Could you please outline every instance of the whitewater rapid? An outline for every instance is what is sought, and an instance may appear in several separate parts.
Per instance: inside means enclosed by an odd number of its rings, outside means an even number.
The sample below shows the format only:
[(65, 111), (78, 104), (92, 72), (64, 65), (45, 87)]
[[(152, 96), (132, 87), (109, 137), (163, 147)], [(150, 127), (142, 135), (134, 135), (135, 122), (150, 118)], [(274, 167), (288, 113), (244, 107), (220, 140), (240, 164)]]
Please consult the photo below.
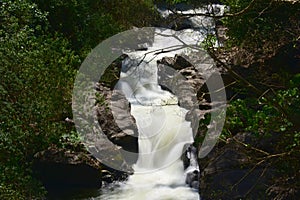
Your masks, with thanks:
[[(190, 122), (185, 120), (188, 110), (178, 106), (178, 100), (176, 96), (170, 92), (162, 89), (158, 82), (157, 61), (165, 56), (169, 56), (173, 57), (181, 52), (187, 52), (188, 48), (183, 48), (170, 52), (157, 55), (151, 52), (156, 49), (165, 48), (173, 48), (173, 46), (182, 45), (182, 40), (189, 44), (195, 41), (197, 35), (191, 39), (192, 32), (188, 31), (177, 33), (175, 31), (167, 29), (156, 29), (156, 33), (153, 45), (148, 47), (148, 51), (127, 52), (128, 57), (123, 62), (121, 76), (116, 88), (122, 91), (131, 104), (131, 114), (135, 118), (139, 134), (138, 140), (139, 146), (139, 154), (137, 162), (133, 167), (135, 173), (129, 177), (128, 181), (121, 183), (112, 193), (104, 194), (100, 197), (110, 200), (124, 199), (129, 200), (178, 200), (186, 199), (189, 200), (200, 200), (198, 191), (187, 186), (185, 182), (186, 175), (181, 157), (183, 153), (185, 144), (193, 144), (193, 134)], [(175, 39), (174, 35), (182, 39)]]
[[(199, 200), (200, 198), (198, 190), (193, 189), (187, 185), (185, 181), (187, 173), (199, 169), (195, 157), (188, 168), (184, 170), (184, 165), (181, 159), (185, 144), (193, 144), (193, 133), (190, 122), (185, 120), (188, 110), (178, 106), (178, 100), (176, 96), (170, 92), (162, 89), (158, 82), (158, 61), (165, 57), (174, 57), (181, 54), (188, 55), (192, 52), (197, 51), (191, 46), (199, 46), (214, 25), (212, 19), (203, 16), (191, 18), (190, 21), (195, 28), (176, 31), (164, 28), (155, 28), (154, 37), (152, 44), (143, 44), (140, 50), (124, 52), (128, 57), (122, 61), (122, 69), (119, 82), (117, 83), (116, 88), (124, 93), (131, 105), (131, 115), (135, 118), (139, 134), (138, 138), (139, 148), (139, 154), (137, 163), (133, 165), (134, 174), (130, 176), (126, 182), (117, 183), (109, 188), (103, 189), (99, 199), (113, 200)], [(164, 18), (171, 14), (164, 10), (160, 10)], [(202, 13), (208, 10), (198, 9), (197, 12)], [(186, 11), (185, 13), (194, 12), (196, 11)], [(205, 32), (203, 27), (206, 27)]]
[(185, 183), (185, 172), (182, 161), (180, 158), (185, 144), (193, 142), (193, 136), (189, 121), (185, 121), (185, 115), (187, 110), (183, 109), (176, 105), (152, 106), (132, 105), (131, 113), (135, 117), (139, 132), (139, 157), (137, 163), (133, 166), (135, 173), (129, 177), (128, 181), (122, 183), (110, 193), (105, 193), (101, 196), (103, 199), (114, 200), (124, 199), (125, 200), (180, 200), (184, 199), (189, 200), (199, 200), (199, 196), (198, 191), (188, 187)]

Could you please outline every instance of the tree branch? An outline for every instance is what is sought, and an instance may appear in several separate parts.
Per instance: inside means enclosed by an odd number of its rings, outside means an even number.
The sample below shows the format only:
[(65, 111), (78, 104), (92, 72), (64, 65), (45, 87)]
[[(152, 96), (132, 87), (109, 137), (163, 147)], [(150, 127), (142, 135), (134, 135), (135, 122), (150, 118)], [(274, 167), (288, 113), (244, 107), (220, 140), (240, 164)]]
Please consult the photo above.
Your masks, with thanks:
[(216, 19), (218, 19), (226, 17), (234, 17), (239, 16), (250, 10), (254, 5), (257, 0), (252, 0), (247, 7), (246, 7), (242, 10), (235, 13), (229, 14), (220, 15), (216, 15), (213, 13), (214, 14), (198, 13), (190, 13), (186, 14), (182, 13), (179, 13), (171, 9), (168, 10), (170, 11), (175, 15), (190, 17), (199, 16), (210, 17)]

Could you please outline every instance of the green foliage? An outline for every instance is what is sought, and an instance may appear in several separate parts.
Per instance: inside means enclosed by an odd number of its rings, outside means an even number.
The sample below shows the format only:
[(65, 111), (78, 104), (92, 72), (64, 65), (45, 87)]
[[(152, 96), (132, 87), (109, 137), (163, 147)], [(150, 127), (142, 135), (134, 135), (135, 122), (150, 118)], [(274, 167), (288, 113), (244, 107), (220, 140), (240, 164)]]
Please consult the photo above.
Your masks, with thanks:
[[(290, 89), (280, 90), (275, 92), (273, 97), (267, 99), (263, 97), (256, 99), (251, 99), (247, 98), (243, 100), (239, 99), (231, 102), (227, 109), (227, 113), (225, 125), (221, 137), (227, 141), (238, 133), (249, 132), (255, 136), (259, 145), (261, 140), (266, 142), (270, 139), (271, 143), (270, 143), (258, 148), (265, 148), (266, 145), (269, 149), (262, 149), (269, 153), (269, 159), (263, 160), (265, 164), (271, 166), (279, 172), (279, 176), (272, 180), (273, 184), (269, 189), (268, 195), (285, 196), (285, 195), (294, 197), (299, 187), (299, 167), (300, 169), (299, 160), (300, 146), (299, 117), (300, 113), (299, 111), (300, 105), (299, 94), (300, 96), (299, 88), (288, 88)], [(253, 143), (249, 146), (246, 141), (243, 146), (257, 148)], [(261, 157), (254, 154), (251, 159), (255, 160)], [(277, 103), (283, 108), (279, 110), (276, 103)], [(292, 190), (295, 191), (295, 194), (288, 192)], [(286, 114), (282, 114), (283, 110)], [(256, 149), (256, 153), (260, 150)], [(287, 199), (285, 197), (279, 199)]]
[[(235, 132), (248, 131), (253, 133), (258, 136), (261, 135), (267, 135), (274, 132), (284, 132), (288, 130), (293, 127), (293, 123), (288, 120), (297, 116), (300, 112), (299, 108), (300, 108), (299, 92), (299, 88), (290, 88), (292, 89), (282, 90), (278, 91), (271, 101), (272, 102), (268, 101), (264, 96), (259, 99), (247, 99), (243, 100), (239, 99), (231, 102), (227, 110), (227, 119), (224, 131), (224, 134), (227, 135), (231, 132)], [(288, 116), (284, 116), (282, 112), (275, 105), (274, 107), (275, 103), (280, 105), (282, 109), (288, 113)]]
[(155, 3), (166, 3), (170, 5), (173, 5), (183, 3), (198, 6), (196, 5), (201, 5), (210, 3), (210, 1), (208, 0), (200, 0), (202, 1), (196, 0), (154, 0)]
[[(287, 43), (298, 40), (299, 24), (298, 15), (300, 3), (293, 4), (289, 2), (268, 0), (222, 0), (222, 2), (230, 7), (230, 11), (229, 13), (234, 15), (221, 20), (228, 29), (227, 34), (230, 36), (230, 45), (241, 45), (256, 48), (262, 48), (261, 50), (267, 50), (269, 49), (264, 49), (263, 44), (276, 42), (279, 46), (283, 43)], [(277, 48), (270, 45), (268, 48)], [(289, 23), (285, 22), (289, 21)]]
[(10, 187), (10, 185), (6, 186), (8, 185), (0, 185), (0, 198), (3, 200), (24, 200), (26, 199), (15, 190)]
[(124, 29), (132, 28), (132, 26), (141, 27), (153, 26), (155, 22), (159, 19), (159, 16), (154, 7), (153, 0), (114, 0), (110, 1), (106, 1), (103, 4), (104, 11), (112, 15), (113, 19)]
[[(279, 172), (273, 180), (268, 193), (270, 199), (294, 199), (299, 193), (299, 170), (300, 136), (299, 131), (300, 105), (299, 94), (300, 78), (299, 74), (292, 74), (291, 71), (299, 73), (297, 66), (299, 62), (299, 13), (300, 5), (299, 1), (248, 0), (221, 0), (228, 8), (224, 17), (220, 19), (222, 23), (226, 28), (226, 33), (228, 37), (225, 41), (224, 46), (215, 51), (210, 52), (224, 63), (218, 62), (225, 68), (230, 69), (237, 84), (230, 86), (230, 92), (234, 91), (241, 99), (232, 100), (229, 104), (224, 128), (221, 137), (227, 143), (221, 142), (220, 146), (235, 143), (251, 150), (254, 154), (249, 156), (249, 160), (253, 160), (256, 168), (262, 164), (256, 160), (261, 160), (264, 166), (269, 166)], [(213, 51), (214, 37), (208, 36), (203, 44), (206, 49)], [(240, 137), (233, 137), (246, 132), (254, 136), (251, 140), (239, 141)], [(249, 69), (241, 69), (241, 65)]]
[[(0, 69), (0, 108), (0, 199), (33, 199), (42, 198), (45, 193), (39, 183), (32, 178), (31, 163), (34, 153), (43, 150), (53, 143), (61, 147), (79, 151), (83, 150), (79, 136), (72, 125), (63, 121), (67, 117), (72, 117), (71, 106), (71, 94), (75, 73), (81, 62), (80, 58), (84, 58), (89, 50), (105, 39), (123, 30), (136, 26), (141, 27), (153, 25), (159, 18), (154, 8), (152, 0), (105, 0), (101, 1), (87, 0), (0, 0), (0, 56), (1, 60)], [(232, 133), (247, 131), (259, 136), (267, 136), (271, 134), (284, 133), (285, 138), (281, 141), (281, 149), (299, 153), (300, 143), (300, 133), (296, 123), (300, 116), (299, 83), (299, 73), (289, 81), (291, 88), (279, 91), (268, 101), (263, 97), (256, 99), (235, 100), (229, 105), (223, 137), (230, 137)], [(283, 2), (267, 0), (253, 2), (255, 3), (241, 14), (222, 19), (228, 29), (231, 45), (245, 46), (257, 50), (272, 48), (299, 39), (299, 22), (297, 14), (298, 4), (293, 5)], [(230, 6), (230, 14), (237, 13), (248, 7), (252, 0), (224, 0), (225, 4)], [(118, 65), (102, 77), (105, 83), (112, 85), (117, 79)], [(197, 3), (193, 0), (169, 0), (164, 1), (173, 4), (184, 2), (189, 3)], [(96, 95), (96, 103), (105, 105), (104, 97), (100, 94)], [(216, 40), (216, 36), (209, 36), (206, 44), (209, 45)], [(206, 117), (201, 123), (201, 129), (208, 123), (210, 118)], [(198, 137), (195, 143), (201, 143), (204, 137)], [(294, 165), (286, 163), (287, 169)], [(278, 110), (277, 104), (283, 109)]]
[[(35, 153), (45, 149), (50, 145), (55, 144), (60, 147), (66, 148), (77, 151), (84, 151), (83, 147), (73, 125), (64, 121), (67, 117), (72, 118), (71, 103), (71, 98), (73, 83), (76, 72), (81, 63), (80, 58), (84, 58), (89, 50), (105, 39), (119, 32), (132, 26), (149, 26), (153, 19), (157, 17), (151, 0), (142, 0), (101, 1), (85, 0), (81, 1), (75, 0), (68, 1), (56, 0), (2, 0), (0, 4), (0, 39), (1, 43), (0, 50), (1, 63), (0, 68), (1, 77), (0, 88), (0, 105), (1, 109), (0, 122), (0, 199), (33, 199), (42, 197), (44, 193), (42, 187), (32, 178), (31, 163)], [(109, 82), (114, 74), (110, 73), (104, 78)], [(97, 98), (98, 103), (104, 103), (103, 99), (100, 94)]]
[(186, 2), (189, 0), (167, 0), (167, 2), (171, 4), (174, 4)]
[(110, 14), (104, 11), (102, 7), (102, 2), (90, 0), (82, 0), (84, 1), (76, 0), (67, 1), (59, 0), (33, 0), (38, 6), (42, 10), (48, 13), (48, 17), (52, 32), (60, 32), (67, 38), (71, 41), (74, 49), (78, 50), (86, 46), (89, 49), (94, 47), (102, 40), (116, 33), (120, 30), (118, 25), (114, 22)]
[(5, 185), (1, 199), (5, 199), (7, 195), (13, 199), (21, 196), (33, 198), (40, 195), (40, 188), (31, 176), (30, 163), (34, 154), (39, 151), (44, 149), (51, 143), (57, 143), (60, 136), (64, 133), (69, 132), (71, 128), (63, 121), (67, 116), (71, 116), (71, 110), (70, 106), (71, 98), (71, 90), (75, 73), (74, 69), (79, 63), (79, 59), (69, 48), (68, 42), (57, 35), (49, 35), (47, 32), (47, 24), (46, 15), (38, 9), (36, 5), (25, 0), (13, 1), (2, 1), (0, 8), (0, 16), (1, 20), (0, 33), (0, 42), (1, 40), (0, 53), (1, 60), (0, 69), (1, 76), (0, 89), (0, 105), (1, 109), (0, 122), (0, 186)]
[(214, 34), (207, 34), (205, 38), (200, 44), (200, 45), (203, 49), (208, 50), (214, 46), (215, 46), (215, 45), (217, 41), (217, 36)]
[(204, 118), (200, 119), (199, 121), (199, 125), (198, 129), (200, 132), (201, 133), (197, 135), (194, 139), (194, 146), (197, 147), (203, 142), (206, 135), (208, 129), (207, 127), (209, 124), (211, 120), (211, 115), (212, 114), (208, 113), (206, 114), (205, 114)]
[(295, 75), (294, 75), (290, 81), (290, 85), (291, 87), (295, 87), (300, 86), (300, 73), (299, 73)]
[(99, 104), (97, 105), (101, 106), (106, 106), (108, 109), (108, 104), (105, 100), (105, 97), (101, 94), (97, 92), (98, 93), (95, 93), (96, 98), (95, 105)]
[(48, 12), (48, 17), (51, 27), (51, 31), (61, 33), (71, 41), (73, 49), (77, 51), (81, 50), (82, 58), (86, 57), (86, 52), (93, 48), (105, 39), (118, 33), (123, 30), (131, 28), (131, 26), (150, 26), (150, 22), (155, 16), (154, 8), (151, 0), (119, 0), (105, 1), (83, 0), (73, 0), (69, 1), (59, 0), (33, 0), (41, 10)]
[(70, 133), (66, 133), (64, 134), (60, 137), (58, 147), (59, 147), (70, 150), (77, 152), (85, 152), (86, 150), (83, 144), (82, 143), (83, 138), (75, 131), (71, 131)]

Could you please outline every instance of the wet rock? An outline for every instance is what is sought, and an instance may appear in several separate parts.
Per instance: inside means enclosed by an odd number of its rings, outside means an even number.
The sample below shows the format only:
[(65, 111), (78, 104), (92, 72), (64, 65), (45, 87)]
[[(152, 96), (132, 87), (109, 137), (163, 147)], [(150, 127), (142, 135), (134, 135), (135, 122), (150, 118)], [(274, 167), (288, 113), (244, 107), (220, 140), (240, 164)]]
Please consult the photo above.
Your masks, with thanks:
[(181, 158), (182, 159), (185, 171), (185, 177), (186, 175), (185, 182), (189, 187), (190, 187), (197, 190), (199, 189), (199, 180), (200, 175), (198, 162), (197, 159), (197, 150), (193, 145), (187, 144), (189, 145), (185, 145), (184, 149), (186, 149), (183, 154)]
[(190, 63), (185, 59), (181, 56), (180, 55), (176, 55), (173, 59), (173, 57), (165, 57), (160, 60), (159, 63), (160, 64), (166, 65), (175, 69), (178, 70), (186, 68), (192, 66), (191, 63)]
[(188, 110), (189, 110), (189, 116), (194, 116), (187, 119), (192, 123), (193, 133), (196, 134), (198, 127), (198, 114), (201, 112), (198, 112), (198, 107), (197, 102), (198, 104), (196, 93), (197, 95), (197, 86), (203, 84), (198, 77), (198, 71), (185, 59), (181, 56), (175, 56), (174, 58), (166, 57), (161, 60), (158, 65), (158, 75), (159, 73), (158, 83), (169, 89), (172, 93), (176, 95), (178, 99), (179, 105), (180, 106)]
[(125, 159), (128, 164), (132, 164), (136, 162), (137, 158), (138, 146), (138, 133), (137, 128), (134, 117), (130, 113), (130, 105), (126, 98), (120, 91), (116, 90), (113, 91), (109, 88), (101, 84), (97, 84), (97, 90), (103, 99), (102, 98), (102, 103), (97, 103), (97, 116), (99, 124), (103, 132), (112, 143), (117, 145), (125, 151), (132, 152), (128, 154), (127, 153), (123, 154)]
[(98, 133), (96, 131), (96, 135), (95, 133), (87, 133), (85, 136), (85, 143), (87, 147), (87, 150), (104, 165), (107, 167), (104, 167), (113, 173), (111, 174), (116, 174), (116, 180), (119, 180), (119, 174), (124, 174), (125, 177), (133, 173), (133, 171), (132, 167), (128, 164), (127, 160), (131, 158), (127, 156), (125, 160), (125, 156), (126, 152), (121, 148), (114, 144), (109, 140), (107, 138), (104, 134)]
[[(186, 120), (191, 122), (191, 126), (193, 130), (193, 134), (196, 135), (198, 131), (199, 121), (202, 117), (203, 119), (205, 113), (199, 109), (199, 101), (206, 103), (206, 99), (201, 98), (206, 93), (200, 90), (205, 84), (206, 80), (217, 70), (220, 71), (215, 66), (213, 59), (204, 51), (200, 51), (194, 54), (192, 53), (189, 55), (177, 55), (174, 57), (166, 57), (158, 62), (158, 73), (159, 75), (158, 80), (159, 84), (164, 86), (164, 88), (168, 88), (174, 94), (178, 97), (179, 105), (189, 111), (186, 117)], [(196, 63), (193, 65), (189, 62)]]
[(198, 170), (193, 170), (195, 171), (189, 172), (186, 174), (186, 178), (185, 183), (189, 185), (192, 188), (198, 190), (199, 188), (199, 180), (200, 174)]
[(185, 145), (184, 148), (185, 150), (181, 157), (181, 159), (183, 162), (184, 168), (185, 170), (189, 168), (190, 167), (194, 167), (196, 169), (198, 168), (197, 157), (197, 150), (193, 145), (189, 144)]

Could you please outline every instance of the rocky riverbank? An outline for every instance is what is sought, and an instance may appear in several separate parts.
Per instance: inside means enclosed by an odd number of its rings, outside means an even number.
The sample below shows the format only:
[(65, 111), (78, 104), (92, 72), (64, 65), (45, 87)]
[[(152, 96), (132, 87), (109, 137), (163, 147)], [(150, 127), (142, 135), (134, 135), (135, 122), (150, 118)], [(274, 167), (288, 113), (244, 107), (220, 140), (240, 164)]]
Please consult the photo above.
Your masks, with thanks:
[[(210, 120), (207, 114), (211, 112), (212, 104), (205, 83), (205, 78), (215, 70), (221, 73), (226, 88), (227, 100), (244, 99), (254, 94), (237, 92), (238, 88), (235, 84), (240, 81), (245, 83), (250, 75), (255, 80), (265, 79), (263, 88), (267, 91), (269, 84), (275, 87), (283, 87), (274, 83), (281, 81), (281, 77), (275, 77), (279, 71), (284, 69), (288, 74), (299, 73), (298, 64), (299, 66), (299, 45), (297, 49), (289, 44), (274, 49), (266, 54), (261, 54), (242, 48), (235, 47), (227, 51), (215, 52), (215, 60), (207, 58), (197, 61), (203, 65), (195, 66), (181, 56), (165, 57), (158, 62), (158, 73), (167, 74), (164, 66), (170, 67), (183, 77), (174, 85), (172, 81), (159, 78), (159, 83), (163, 89), (173, 92), (178, 96), (180, 106), (190, 110), (186, 119), (191, 122), (195, 138), (195, 150), (198, 154), (201, 145), (201, 141), (205, 135), (206, 125), (204, 121)], [(200, 195), (204, 200), (223, 199), (264, 199), (266, 195), (279, 194), (283, 198), (289, 198), (297, 193), (297, 189), (288, 190), (278, 185), (279, 170), (267, 160), (279, 155), (277, 147), (283, 137), (278, 130), (273, 132), (271, 137), (256, 137), (252, 132), (241, 130), (233, 133), (231, 137), (222, 138), (213, 151), (209, 153), (207, 157), (198, 160), (200, 170), (190, 173), (186, 183), (191, 187), (199, 189)], [(120, 76), (121, 62), (126, 56), (124, 55), (106, 70), (105, 78), (95, 85), (95, 91), (97, 91), (97, 117), (103, 132), (112, 143), (120, 150), (138, 153), (138, 133), (134, 118), (130, 115), (130, 104), (122, 94), (117, 91), (114, 87)], [(84, 188), (87, 181), (93, 187), (99, 188), (104, 184), (110, 183), (116, 180), (125, 180), (128, 174), (117, 171), (103, 165), (100, 160), (96, 160), (85, 152), (83, 157), (77, 158), (83, 152), (70, 152), (59, 149), (49, 149), (44, 152), (37, 154), (37, 168), (44, 174), (64, 174), (73, 178), (62, 179), (46, 176), (41, 176), (41, 180), (47, 184), (59, 181), (65, 185), (76, 185), (80, 182)], [(137, 160), (137, 156), (129, 156), (119, 151), (116, 155), (120, 155), (121, 161), (129, 169)], [(182, 30), (193, 26), (192, 21), (185, 18), (176, 22), (172, 27), (177, 30)], [(227, 39), (224, 32), (226, 29), (220, 21), (216, 22), (218, 35), (221, 43)], [(90, 182), (79, 175), (75, 180), (72, 174), (77, 174), (77, 170), (84, 171), (88, 174), (85, 178), (92, 177)], [(182, 156), (186, 166), (189, 161), (188, 156)], [(211, 64), (212, 68), (205, 68), (204, 64)], [(171, 14), (166, 21), (175, 18)], [(62, 159), (51, 160), (58, 155)], [(204, 119), (200, 123), (195, 119)], [(292, 122), (297, 126), (297, 119)], [(254, 88), (259, 84), (253, 83)], [(91, 161), (98, 163), (91, 165)], [(238, 76), (245, 79), (241, 81)], [(258, 106), (255, 110), (260, 111)], [(233, 72), (239, 75), (232, 75)], [(187, 155), (188, 151), (182, 154)], [(271, 79), (266, 79), (270, 75)], [(196, 101), (200, 105), (195, 105)]]

